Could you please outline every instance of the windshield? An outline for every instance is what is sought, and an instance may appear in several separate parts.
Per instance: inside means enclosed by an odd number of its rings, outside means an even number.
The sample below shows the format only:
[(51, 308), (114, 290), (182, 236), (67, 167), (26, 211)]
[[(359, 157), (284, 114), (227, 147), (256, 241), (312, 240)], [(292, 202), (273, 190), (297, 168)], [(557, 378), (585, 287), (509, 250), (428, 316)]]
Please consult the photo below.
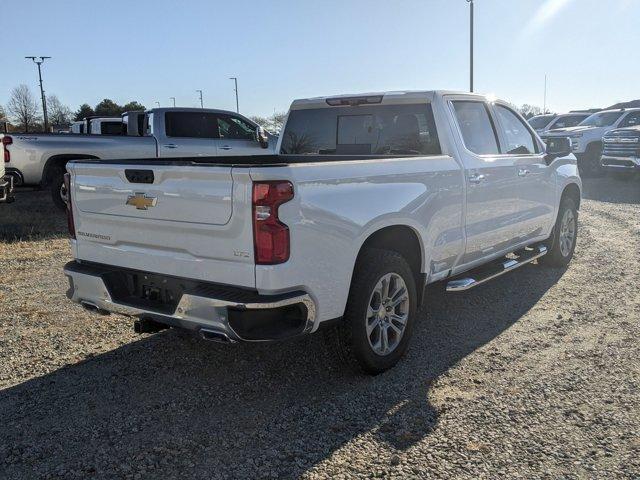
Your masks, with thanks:
[(596, 113), (590, 116), (583, 121), (579, 124), (580, 126), (603, 127), (611, 126), (619, 119), (623, 112), (603, 112), (599, 113)]
[(584, 114), (578, 114), (574, 115), (567, 115), (559, 117), (549, 128), (550, 130), (577, 126), (579, 123), (586, 119), (590, 115)]
[(537, 116), (533, 117), (528, 120), (529, 124), (535, 129), (541, 129), (545, 127), (554, 117), (555, 119), (555, 115), (540, 115), (542, 116)]
[(431, 105), (425, 104), (359, 106), (341, 106), (322, 108), (295, 110), (291, 111), (283, 135), (281, 154), (328, 155), (429, 155), (440, 154), (440, 146), (437, 135)]

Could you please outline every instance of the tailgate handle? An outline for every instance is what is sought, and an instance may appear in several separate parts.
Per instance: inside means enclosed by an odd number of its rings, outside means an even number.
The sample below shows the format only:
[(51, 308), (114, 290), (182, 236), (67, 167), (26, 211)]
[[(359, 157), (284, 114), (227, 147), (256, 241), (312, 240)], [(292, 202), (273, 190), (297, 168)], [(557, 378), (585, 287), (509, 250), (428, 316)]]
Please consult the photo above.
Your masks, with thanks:
[(153, 170), (145, 170), (129, 169), (125, 169), (125, 175), (127, 179), (130, 183), (139, 183), (152, 184), (154, 181), (154, 174)]

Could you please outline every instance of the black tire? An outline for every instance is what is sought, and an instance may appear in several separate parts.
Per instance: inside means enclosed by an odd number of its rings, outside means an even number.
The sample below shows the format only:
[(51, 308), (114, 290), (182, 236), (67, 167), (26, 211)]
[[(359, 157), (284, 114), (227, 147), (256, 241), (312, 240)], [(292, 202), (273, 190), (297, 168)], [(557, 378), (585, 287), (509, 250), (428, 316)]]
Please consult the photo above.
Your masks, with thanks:
[[(417, 292), (413, 273), (407, 261), (396, 252), (380, 249), (369, 249), (362, 252), (355, 268), (348, 300), (343, 319), (336, 325), (327, 330), (326, 335), (339, 358), (356, 372), (374, 375), (381, 373), (391, 368), (400, 360), (407, 350), (413, 329), (417, 308)], [(388, 328), (387, 344), (391, 343), (390, 337), (395, 337), (395, 347), (384, 355), (375, 352), (367, 334), (367, 314), (370, 303), (373, 302), (374, 291), (381, 280), (389, 274), (401, 277), (408, 294), (408, 301), (403, 302), (401, 306), (407, 315), (404, 330), (401, 335), (396, 336), (395, 329)], [(379, 338), (382, 343), (382, 327), (373, 327), (379, 329)], [(369, 323), (384, 322), (383, 318)], [(378, 311), (384, 309), (380, 303)], [(385, 309), (389, 313), (389, 306)], [(391, 312), (396, 313), (395, 309)]]
[(51, 178), (50, 187), (53, 204), (61, 210), (66, 210), (67, 207), (65, 199), (62, 194), (64, 183), (64, 175), (66, 172), (64, 168), (57, 167), (52, 173)]
[(597, 144), (590, 144), (587, 148), (586, 152), (582, 155), (578, 164), (582, 176), (589, 177), (599, 177), (604, 175), (604, 170), (601, 164), (602, 147)]
[[(552, 234), (546, 244), (548, 253), (539, 259), (539, 263), (552, 267), (566, 267), (572, 259), (577, 241), (578, 229), (578, 213), (574, 199), (569, 197), (564, 197), (561, 202), (556, 222)], [(572, 216), (574, 224), (574, 233), (570, 248), (563, 247), (561, 237), (563, 226), (563, 220), (568, 210)]]

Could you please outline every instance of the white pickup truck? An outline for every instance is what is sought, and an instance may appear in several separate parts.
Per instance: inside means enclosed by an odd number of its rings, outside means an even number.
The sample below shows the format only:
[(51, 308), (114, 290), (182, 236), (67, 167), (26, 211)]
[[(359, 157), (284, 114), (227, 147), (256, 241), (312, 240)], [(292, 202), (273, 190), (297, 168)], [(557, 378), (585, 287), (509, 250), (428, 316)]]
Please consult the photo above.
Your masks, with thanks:
[(13, 201), (13, 178), (5, 173), (5, 163), (8, 157), (6, 147), (9, 143), (9, 141), (2, 138), (0, 144), (2, 152), (2, 158), (0, 158), (0, 203), (9, 203)]
[[(260, 129), (256, 123), (237, 113), (220, 110), (189, 108), (160, 108), (147, 111), (144, 120), (144, 130), (141, 136), (123, 135), (122, 119), (117, 118), (117, 135), (99, 134), (0, 134), (0, 139), (5, 149), (5, 165), (16, 186), (28, 185), (50, 187), (54, 203), (62, 209), (66, 208), (66, 192), (63, 182), (66, 163), (72, 159), (160, 158), (190, 156), (213, 156), (221, 154), (227, 156), (264, 154), (270, 142), (274, 152), (276, 139)], [(96, 125), (107, 124), (100, 122), (90, 122)]]
[(134, 323), (138, 331), (153, 331), (170, 326), (191, 329), (206, 339), (223, 342), (275, 340), (314, 332), (323, 326), (342, 357), (362, 371), (375, 374), (394, 366), (407, 348), (425, 285), (446, 280), (448, 291), (462, 291), (535, 260), (565, 267), (573, 255), (577, 234), (577, 213), (581, 197), (581, 183), (568, 138), (554, 140), (546, 146), (523, 119), (506, 103), (475, 94), (425, 91), (312, 98), (293, 102), (278, 143), (278, 156), (186, 158), (151, 160), (71, 161), (66, 179), (71, 193), (68, 212), (74, 259), (63, 268), (70, 282), (68, 298), (98, 313), (117, 312), (139, 317)]
[(631, 108), (627, 109), (605, 110), (595, 113), (585, 119), (577, 126), (544, 132), (540, 135), (543, 140), (560, 137), (570, 137), (572, 141), (572, 150), (578, 161), (579, 166), (583, 175), (598, 176), (604, 172), (601, 163), (601, 157), (603, 149), (603, 138), (607, 132), (613, 129), (630, 127), (640, 124), (640, 108)]

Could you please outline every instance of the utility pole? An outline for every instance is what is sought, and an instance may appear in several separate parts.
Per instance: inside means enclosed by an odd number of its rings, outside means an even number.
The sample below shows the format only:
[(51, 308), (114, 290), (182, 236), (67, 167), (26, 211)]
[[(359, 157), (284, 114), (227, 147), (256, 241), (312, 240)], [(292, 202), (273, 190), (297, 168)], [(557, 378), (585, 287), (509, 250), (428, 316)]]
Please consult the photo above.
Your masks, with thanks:
[(170, 97), (170, 98), (173, 102), (173, 106), (175, 109), (176, 105), (176, 101), (175, 97)]
[[(41, 65), (46, 59), (50, 59), (52, 57), (44, 56), (37, 57), (33, 56), (28, 56), (24, 59), (32, 59), (33, 62), (36, 63), (38, 68), (39, 82), (41, 93), (43, 112), (44, 128), (45, 132), (48, 131), (48, 117), (47, 113), (45, 91), (44, 93), (41, 71)], [(39, 60), (35, 59), (39, 58)]]
[(197, 90), (195, 91), (199, 93), (199, 96), (200, 100), (201, 108), (203, 108), (203, 91), (201, 90)]
[(474, 92), (474, 0), (466, 0), (470, 5), (470, 92)]
[(238, 92), (237, 78), (235, 77), (231, 77), (228, 79), (234, 80), (235, 89), (236, 105), (236, 109), (237, 113), (239, 113), (239, 109)]
[(547, 92), (547, 76), (545, 73), (544, 80), (544, 91), (543, 110), (543, 114), (546, 114), (546, 110)]

